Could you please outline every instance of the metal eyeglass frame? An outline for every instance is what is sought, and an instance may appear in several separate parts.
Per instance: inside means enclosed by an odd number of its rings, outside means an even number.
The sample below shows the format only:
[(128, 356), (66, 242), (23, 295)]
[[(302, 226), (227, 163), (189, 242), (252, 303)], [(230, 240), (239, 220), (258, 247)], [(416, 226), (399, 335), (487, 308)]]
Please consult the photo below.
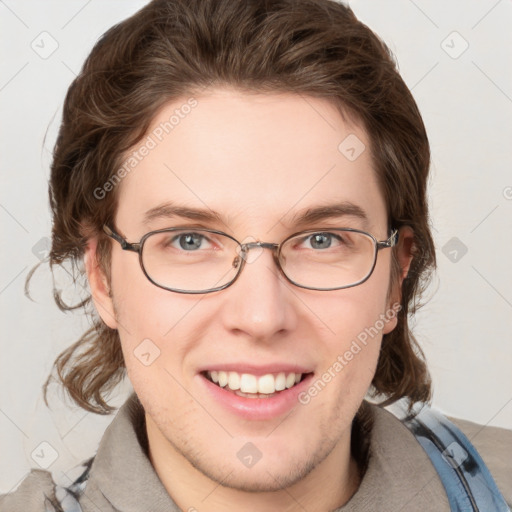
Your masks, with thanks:
[[(386, 248), (390, 248), (396, 245), (398, 241), (398, 229), (393, 229), (388, 239), (383, 241), (378, 241), (374, 235), (361, 230), (350, 228), (320, 228), (302, 231), (292, 234), (280, 243), (253, 242), (241, 244), (235, 238), (224, 232), (207, 228), (187, 227), (166, 228), (149, 232), (142, 236), (139, 242), (133, 243), (129, 242), (111, 227), (105, 223), (103, 230), (107, 235), (119, 243), (123, 250), (132, 251), (139, 254), (139, 263), (144, 274), (150, 282), (156, 286), (169, 291), (188, 294), (198, 294), (209, 293), (221, 290), (226, 288), (234, 283), (241, 273), (246, 262), (246, 258), (242, 256), (240, 265), (236, 274), (233, 279), (224, 285), (203, 291), (193, 291), (170, 288), (162, 285), (154, 281), (147, 273), (142, 260), (142, 252), (145, 241), (152, 235), (156, 233), (190, 230), (191, 232), (195, 230), (217, 234), (226, 236), (236, 242), (240, 248), (241, 253), (245, 254), (253, 247), (267, 248), (272, 250), (274, 260), (281, 274), (291, 283), (296, 286), (301, 288), (319, 291), (329, 291), (343, 289), (353, 287), (364, 283), (372, 274), (376, 265), (377, 257), (379, 250)], [(357, 232), (365, 235), (373, 240), (375, 249), (373, 263), (371, 268), (366, 277), (355, 283), (339, 287), (331, 288), (316, 288), (302, 285), (297, 283), (288, 277), (281, 266), (279, 258), (281, 248), (286, 241), (298, 235), (310, 233), (314, 233), (331, 232), (332, 231)], [(233, 267), (235, 262), (239, 258), (234, 258)]]

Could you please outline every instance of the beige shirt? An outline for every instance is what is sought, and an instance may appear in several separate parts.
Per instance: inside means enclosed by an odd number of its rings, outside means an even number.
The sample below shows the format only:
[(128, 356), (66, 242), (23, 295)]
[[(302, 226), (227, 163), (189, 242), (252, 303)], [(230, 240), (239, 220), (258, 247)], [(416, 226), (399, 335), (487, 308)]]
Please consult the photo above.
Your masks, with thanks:
[[(368, 404), (374, 422), (370, 436), (368, 464), (359, 488), (347, 504), (339, 508), (334, 512), (396, 512), (401, 511), (442, 512), (450, 510), (444, 488), (430, 460), (414, 436), (392, 413), (376, 405)], [(147, 442), (143, 409), (134, 392), (120, 409), (103, 436), (93, 463), (84, 493), (79, 500), (83, 512), (179, 512), (180, 510), (167, 492), (153, 468), (147, 455)], [(468, 437), (484, 460), (509, 506), (512, 504), (512, 430), (483, 426), (467, 421), (450, 418)], [(55, 501), (54, 485), (50, 472), (33, 469), (14, 493), (0, 496), (0, 512), (45, 512), (44, 500), (45, 496)]]

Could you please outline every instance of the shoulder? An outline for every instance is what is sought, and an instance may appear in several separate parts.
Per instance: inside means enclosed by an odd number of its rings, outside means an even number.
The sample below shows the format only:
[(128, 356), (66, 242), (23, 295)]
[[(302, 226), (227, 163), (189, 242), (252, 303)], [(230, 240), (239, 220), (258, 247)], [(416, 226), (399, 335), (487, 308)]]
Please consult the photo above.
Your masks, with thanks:
[(478, 452), (494, 478), (498, 487), (506, 501), (510, 506), (512, 503), (512, 430), (496, 427), (483, 425), (466, 420), (447, 416), (447, 418), (459, 428), (466, 436)]
[[(384, 512), (409, 509), (412, 502), (416, 509), (428, 512), (448, 512), (450, 508), (443, 484), (429, 458), (411, 431), (392, 413), (376, 404), (365, 402), (365, 413), (369, 413), (370, 423), (361, 437), (369, 440), (367, 465), (364, 471), (359, 488), (345, 507), (339, 510), (350, 512), (360, 510), (377, 510)], [(363, 412), (358, 411), (360, 419)]]
[(7, 494), (0, 495), (0, 510), (3, 512), (45, 512), (52, 509), (47, 506), (49, 505), (56, 504), (55, 485), (50, 472), (44, 470), (32, 469), (15, 491)]
[(0, 512), (80, 512), (81, 510), (78, 499), (85, 489), (94, 456), (69, 471), (79, 475), (69, 487), (63, 487), (57, 484), (48, 470), (32, 469), (29, 474), (25, 477), (15, 491), (0, 495)]
[[(400, 401), (384, 408), (374, 407), (375, 417), (383, 432), (377, 438), (384, 439), (388, 443), (398, 442), (396, 454), (411, 450), (411, 441), (423, 450), (423, 456), (419, 456), (416, 449), (415, 461), (417, 469), (427, 463), (426, 454), (446, 491), (450, 503), (467, 504), (471, 501), (483, 505), (496, 504), (495, 510), (509, 510), (506, 504), (512, 505), (512, 431), (495, 427), (488, 427), (468, 421), (445, 416), (439, 411), (423, 403), (414, 404), (413, 411), (408, 410), (406, 401)], [(405, 434), (404, 427), (410, 432)]]

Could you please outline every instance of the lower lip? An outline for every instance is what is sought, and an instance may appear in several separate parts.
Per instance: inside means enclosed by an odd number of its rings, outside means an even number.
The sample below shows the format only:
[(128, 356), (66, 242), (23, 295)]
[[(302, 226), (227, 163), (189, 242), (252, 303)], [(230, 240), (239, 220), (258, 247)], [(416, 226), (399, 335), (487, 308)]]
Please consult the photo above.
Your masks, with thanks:
[(309, 373), (302, 381), (290, 388), (282, 391), (273, 396), (266, 398), (248, 398), (239, 396), (230, 391), (227, 391), (209, 380), (203, 374), (197, 374), (207, 391), (213, 399), (226, 409), (242, 418), (250, 420), (265, 420), (281, 416), (300, 404), (298, 399), (298, 395), (307, 388), (313, 377), (313, 373)]

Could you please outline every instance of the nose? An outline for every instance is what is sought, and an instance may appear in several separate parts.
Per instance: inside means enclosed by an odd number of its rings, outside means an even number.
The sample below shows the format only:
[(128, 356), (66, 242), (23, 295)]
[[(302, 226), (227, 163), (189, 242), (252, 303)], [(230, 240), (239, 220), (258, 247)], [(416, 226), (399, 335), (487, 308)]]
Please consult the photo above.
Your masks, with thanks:
[(233, 284), (223, 291), (226, 304), (221, 313), (224, 326), (232, 332), (243, 333), (247, 336), (262, 341), (275, 339), (275, 335), (280, 335), (295, 328), (297, 319), (294, 296), (291, 286), (280, 272), (273, 257), (272, 244), (262, 244), (258, 246), (251, 244), (251, 248), (244, 256), (246, 260), (241, 273)]

